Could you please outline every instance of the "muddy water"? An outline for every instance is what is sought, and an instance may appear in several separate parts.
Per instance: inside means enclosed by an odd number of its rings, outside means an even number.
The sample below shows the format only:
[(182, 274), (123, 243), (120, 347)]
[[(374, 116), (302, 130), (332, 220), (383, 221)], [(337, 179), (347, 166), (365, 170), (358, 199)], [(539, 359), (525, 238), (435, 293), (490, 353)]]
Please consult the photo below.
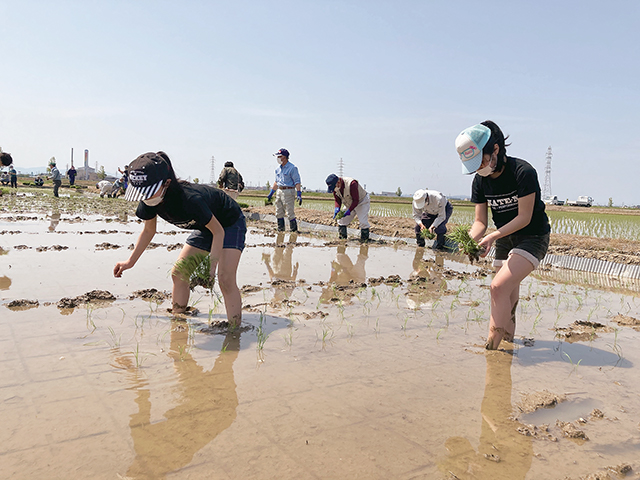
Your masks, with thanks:
[[(127, 257), (141, 225), (128, 219), (108, 222), (98, 216), (77, 220), (70, 216), (35, 215), (25, 220), (0, 220), (0, 347), (0, 478), (427, 478), (538, 479), (575, 478), (628, 462), (635, 470), (628, 478), (638, 478), (640, 443), (640, 332), (614, 322), (618, 314), (640, 319), (640, 304), (633, 284), (617, 290), (589, 279), (583, 284), (554, 270), (526, 280), (521, 291), (516, 344), (504, 344), (505, 351), (486, 353), (481, 347), (487, 331), (489, 278), (471, 275), (479, 270), (452, 257), (434, 257), (428, 250), (380, 245), (327, 246), (322, 240), (303, 235), (267, 236), (252, 226), (237, 278), (244, 289), (244, 329), (233, 332), (215, 326), (224, 318), (218, 298), (198, 289), (191, 297), (198, 316), (175, 320), (167, 312), (168, 300), (131, 297), (141, 289), (171, 290), (168, 272), (186, 235), (161, 222), (155, 243), (120, 280), (111, 276), (114, 263)], [(74, 309), (58, 309), (56, 302), (98, 289), (113, 293), (115, 301), (82, 303)], [(565, 399), (553, 407), (529, 411), (523, 397), (546, 390)], [(554, 329), (571, 326), (577, 320), (591, 323), (586, 340), (569, 342)], [(555, 421), (571, 422), (589, 438), (566, 438)], [(14, 300), (38, 300), (37, 306), (7, 307)]]

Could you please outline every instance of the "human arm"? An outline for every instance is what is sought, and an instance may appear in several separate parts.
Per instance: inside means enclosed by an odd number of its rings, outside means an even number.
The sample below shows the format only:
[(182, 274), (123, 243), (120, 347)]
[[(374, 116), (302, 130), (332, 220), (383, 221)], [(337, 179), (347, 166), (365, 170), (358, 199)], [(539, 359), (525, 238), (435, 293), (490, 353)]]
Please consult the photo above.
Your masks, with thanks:
[(509, 235), (527, 226), (531, 221), (535, 203), (535, 193), (531, 193), (531, 194), (518, 198), (518, 213), (516, 217), (495, 231), (485, 236), (479, 243), (481, 247), (484, 246), (486, 251), (488, 252), (495, 240)]
[(488, 205), (485, 201), (485, 203), (477, 204), (475, 206), (475, 217), (474, 222), (471, 227), (469, 231), (469, 235), (476, 241), (480, 240), (486, 231), (488, 222)]
[(267, 198), (268, 198), (270, 201), (275, 192), (277, 187), (277, 183), (275, 181), (272, 185), (270, 193), (269, 193)]
[(447, 198), (443, 195), (438, 193), (435, 197), (437, 201), (436, 203), (438, 207), (437, 217), (432, 224), (429, 229), (430, 233), (435, 233), (435, 229), (445, 221), (446, 217), (446, 206), (448, 202)]
[(216, 217), (212, 215), (211, 220), (207, 223), (206, 228), (211, 231), (213, 238), (210, 254), (211, 266), (210, 274), (213, 279), (216, 273), (218, 263), (222, 255), (223, 246), (225, 233), (224, 229)]
[(128, 260), (124, 262), (118, 262), (114, 268), (114, 276), (120, 278), (125, 270), (132, 268), (136, 263), (139, 258), (148, 246), (156, 233), (157, 217), (154, 217), (149, 220), (145, 220), (143, 229), (137, 240), (134, 248)]
[(350, 188), (350, 193), (352, 200), (352, 202), (348, 209), (348, 211), (350, 211), (356, 208), (360, 202), (359, 193), (359, 188), (358, 182), (354, 180), (355, 181), (352, 181), (349, 188)]

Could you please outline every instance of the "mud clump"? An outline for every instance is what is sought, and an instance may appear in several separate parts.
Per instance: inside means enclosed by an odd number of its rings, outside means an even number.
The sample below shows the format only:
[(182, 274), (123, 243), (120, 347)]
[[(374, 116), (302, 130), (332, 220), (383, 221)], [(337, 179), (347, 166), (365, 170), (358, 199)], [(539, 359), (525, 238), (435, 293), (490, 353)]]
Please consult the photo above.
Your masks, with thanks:
[(66, 250), (70, 247), (67, 246), (57, 245), (53, 245), (49, 247), (42, 246), (36, 248), (37, 253), (38, 252), (42, 252), (50, 250), (59, 251)]
[(108, 242), (103, 242), (103, 243), (95, 245), (96, 250), (113, 250), (121, 248), (121, 245), (112, 244)]
[(536, 438), (546, 439), (553, 442), (557, 442), (557, 437), (553, 436), (549, 431), (549, 426), (546, 424), (544, 424), (539, 427), (535, 425), (530, 424), (524, 425), (516, 429), (519, 433), (525, 436), (530, 436)]
[(556, 333), (556, 337), (562, 338), (571, 343), (579, 341), (590, 341), (597, 338), (596, 332), (605, 333), (613, 332), (612, 328), (598, 322), (584, 321), (579, 320), (566, 327), (559, 327), (555, 329)]
[(7, 308), (14, 310), (24, 310), (32, 308), (35, 308), (39, 306), (39, 300), (30, 300), (22, 299), (20, 300), (16, 300), (12, 301), (7, 304)]
[(68, 309), (75, 308), (79, 305), (97, 301), (112, 301), (116, 300), (116, 297), (108, 291), (95, 290), (73, 298), (64, 297), (57, 303), (57, 307), (61, 309)]
[[(628, 464), (624, 463), (616, 466), (609, 466), (602, 470), (586, 475), (578, 477), (578, 480), (613, 480), (626, 477), (632, 471), (632, 467)], [(565, 477), (565, 480), (573, 480), (569, 477)], [(610, 475), (614, 473), (614, 476)]]
[(574, 423), (557, 420), (556, 425), (561, 431), (564, 436), (572, 439), (589, 440), (588, 436), (586, 435), (584, 431), (577, 427)]
[(137, 298), (159, 302), (162, 302), (170, 296), (167, 292), (161, 292), (154, 288), (146, 289), (135, 291), (129, 296), (130, 301)]
[(517, 406), (522, 413), (531, 413), (541, 408), (552, 408), (567, 399), (564, 395), (557, 395), (545, 390), (528, 394), (523, 394), (521, 402)]
[(369, 284), (373, 286), (377, 286), (381, 284), (390, 285), (395, 286), (404, 284), (399, 275), (391, 275), (385, 278), (384, 276), (376, 278), (373, 277), (368, 279)]
[(620, 314), (613, 318), (613, 319), (618, 325), (630, 327), (637, 331), (640, 331), (640, 320), (633, 317)]
[(264, 288), (260, 287), (262, 286), (245, 285), (240, 289), (242, 294), (246, 294), (253, 293), (260, 291)]
[(172, 251), (180, 249), (184, 246), (183, 245), (182, 243), (176, 243), (174, 244), (168, 245), (167, 248), (168, 251)]
[(221, 321), (215, 321), (210, 324), (198, 329), (198, 333), (210, 334), (214, 335), (219, 334), (223, 334), (225, 335), (233, 333), (242, 333), (253, 329), (252, 325), (246, 325), (234, 326), (230, 324), (226, 319)]

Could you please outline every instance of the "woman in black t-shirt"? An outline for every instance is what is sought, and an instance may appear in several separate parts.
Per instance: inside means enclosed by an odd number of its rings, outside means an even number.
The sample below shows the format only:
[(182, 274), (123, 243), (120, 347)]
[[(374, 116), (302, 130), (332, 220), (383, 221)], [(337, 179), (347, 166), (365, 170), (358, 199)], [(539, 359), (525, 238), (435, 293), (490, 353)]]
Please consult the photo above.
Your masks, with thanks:
[[(495, 274), (491, 284), (491, 310), (490, 327), (486, 349), (497, 349), (502, 339), (513, 341), (516, 323), (515, 314), (519, 297), (520, 284), (539, 264), (545, 255), (549, 245), (550, 227), (541, 196), (536, 170), (526, 161), (506, 155), (505, 137), (499, 127), (492, 121), (486, 121), (462, 131), (456, 140), (456, 148), (462, 162), (463, 174), (475, 174), (472, 187), (472, 201), (475, 205), (475, 220), (469, 233), (484, 249), (486, 255), (495, 241)], [(485, 236), (488, 224), (488, 206), (497, 230)]]
[[(210, 253), (212, 279), (218, 272), (218, 281), (224, 300), (228, 322), (233, 325), (239, 325), (241, 321), (241, 295), (236, 282), (236, 273), (242, 251), (245, 245), (246, 227), (245, 218), (239, 205), (221, 190), (207, 185), (201, 185), (177, 180), (168, 156), (163, 152), (142, 154), (129, 165), (129, 184), (125, 196), (126, 200), (140, 201), (135, 214), (144, 221), (144, 227), (128, 260), (124, 262), (118, 262), (114, 268), (114, 276), (120, 277), (125, 270), (133, 267), (156, 233), (157, 215), (176, 226), (194, 231), (188, 238), (179, 256), (180, 260), (198, 253)], [(174, 269), (172, 273), (173, 286), (172, 299), (173, 313), (183, 313), (187, 308), (190, 291), (188, 281)]]

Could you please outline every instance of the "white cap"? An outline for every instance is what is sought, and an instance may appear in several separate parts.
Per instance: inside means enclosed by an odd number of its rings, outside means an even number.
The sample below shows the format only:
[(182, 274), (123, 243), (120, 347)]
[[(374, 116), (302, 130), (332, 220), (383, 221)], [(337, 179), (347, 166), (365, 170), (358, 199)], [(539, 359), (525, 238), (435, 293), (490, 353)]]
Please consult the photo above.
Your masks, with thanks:
[(413, 198), (413, 206), (417, 209), (421, 209), (424, 207), (426, 199), (427, 194), (427, 190), (423, 189), (419, 189), (414, 193)]

